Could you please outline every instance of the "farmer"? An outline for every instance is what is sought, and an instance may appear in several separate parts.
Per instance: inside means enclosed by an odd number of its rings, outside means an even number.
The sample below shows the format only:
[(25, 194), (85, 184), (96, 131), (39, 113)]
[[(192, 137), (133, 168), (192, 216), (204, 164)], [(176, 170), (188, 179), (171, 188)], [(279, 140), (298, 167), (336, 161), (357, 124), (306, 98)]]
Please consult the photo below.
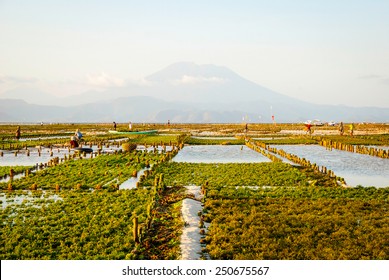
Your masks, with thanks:
[(83, 135), (82, 134), (78, 128), (73, 136), (71, 136), (70, 140), (70, 144), (71, 148), (75, 148), (79, 147), (79, 143)]
[(117, 125), (115, 121), (113, 123), (113, 127), (116, 132), (117, 126)]
[(132, 122), (129, 122), (129, 131), (132, 131)]
[(71, 139), (70, 144), (71, 148), (75, 148), (79, 146), (77, 140), (75, 136), (73, 136), (69, 139)]
[(311, 126), (313, 125), (311, 123), (307, 123), (305, 124), (306, 128), (306, 132), (309, 133), (310, 136), (312, 133)]
[(74, 137), (76, 137), (77, 142), (79, 142), (83, 136), (83, 135), (78, 128), (75, 133)]
[(352, 122), (349, 126), (350, 132), (350, 136), (353, 136), (354, 130), (354, 125)]
[(19, 140), (21, 135), (21, 131), (20, 126), (18, 126), (16, 132), (15, 131), (15, 136), (16, 140)]

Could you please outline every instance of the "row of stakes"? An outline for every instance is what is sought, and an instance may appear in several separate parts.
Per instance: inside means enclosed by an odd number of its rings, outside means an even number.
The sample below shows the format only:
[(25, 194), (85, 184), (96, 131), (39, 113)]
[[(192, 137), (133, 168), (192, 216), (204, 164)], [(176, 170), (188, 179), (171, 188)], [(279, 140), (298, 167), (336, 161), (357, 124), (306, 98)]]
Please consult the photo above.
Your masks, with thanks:
[(255, 143), (248, 141), (246, 143), (246, 147), (247, 146), (253, 150), (259, 153), (260, 153), (268, 158), (273, 162), (281, 162), (283, 161), (274, 155), (268, 152), (264, 149), (259, 148)]
[[(278, 150), (277, 148), (273, 148), (263, 142), (250, 140), (245, 143), (250, 148), (256, 151), (260, 151), (263, 155), (265, 153), (261, 150), (265, 150), (274, 154), (280, 155), (282, 157), (292, 161), (293, 162), (302, 166), (307, 167), (314, 170), (314, 171), (319, 172), (328, 176), (331, 178), (335, 178), (338, 181), (343, 185), (346, 185), (345, 179), (341, 177), (337, 177), (333, 171), (324, 166), (319, 166), (314, 163), (312, 163), (304, 158), (301, 158), (293, 154), (288, 153), (283, 150)], [(273, 155), (269, 159), (275, 158), (274, 162), (283, 161)]]
[[(25, 176), (28, 177), (32, 170), (41, 170), (45, 168), (55, 166), (65, 161), (70, 160), (73, 158), (80, 157), (80, 155), (74, 154), (67, 157), (66, 154), (64, 158), (55, 157), (48, 162), (44, 163), (36, 164), (34, 168), (28, 169), (25, 170)], [(154, 168), (152, 165), (150, 170), (145, 170), (144, 174), (141, 175), (135, 187), (141, 187), (144, 180), (150, 175), (151, 175)], [(178, 153), (179, 147), (176, 147), (174, 150), (167, 152), (165, 156), (161, 159), (160, 163), (165, 162), (170, 160)], [(15, 175), (17, 175), (15, 171), (11, 167), (9, 174), (11, 179), (11, 183), (8, 189), (12, 190), (12, 181)], [(137, 177), (137, 172), (135, 169), (132, 174), (132, 177)], [(97, 185), (94, 189), (101, 189), (102, 187), (101, 185)], [(149, 168), (151, 167), (148, 161), (146, 163), (146, 167)], [(32, 190), (36, 190), (36, 186), (33, 185), (31, 188)], [(61, 188), (58, 186), (56, 186), (56, 190), (58, 190)], [(139, 158), (136, 158), (136, 161), (139, 162)]]
[[(133, 219), (133, 236), (134, 242), (138, 245), (142, 243), (144, 233), (144, 229), (149, 230), (152, 226), (152, 222), (154, 218), (156, 205), (157, 206), (163, 192), (166, 188), (163, 177), (164, 177), (163, 173), (156, 175), (154, 179), (153, 191), (153, 195), (151, 201), (147, 207), (146, 220), (144, 224), (140, 226), (137, 215)], [(179, 145), (178, 147), (173, 147), (172, 151), (166, 153), (165, 157), (163, 157), (160, 163), (164, 162), (169, 161), (177, 154), (180, 149), (182, 149), (183, 145)], [(137, 187), (142, 187), (142, 183), (147, 177), (153, 173), (155, 166), (153, 165), (150, 170), (145, 170), (144, 174), (140, 176), (139, 180), (137, 183)], [(137, 174), (135, 170), (132, 176), (136, 178)]]
[[(166, 152), (167, 144), (166, 144), (162, 142), (159, 144), (156, 143), (149, 145), (145, 143), (144, 145), (145, 149), (152, 147), (154, 148), (154, 153), (159, 148), (157, 147), (161, 147), (164, 152)], [(97, 145), (97, 154), (100, 154), (104, 146), (105, 148), (109, 148), (113, 146), (119, 148), (121, 144), (114, 144), (114, 145), (107, 143), (109, 144), (101, 145), (102, 144)], [(49, 152), (50, 156), (54, 156), (54, 152), (55, 148), (51, 147), (50, 148), (48, 152)], [(25, 151), (26, 156), (30, 156), (31, 152), (26, 146), (25, 148), (26, 153)], [(169, 146), (171, 146), (173, 150), (176, 148), (176, 144), (175, 144), (170, 141)], [(41, 157), (42, 153), (42, 152), (41, 148), (38, 148), (37, 152), (39, 157), (40, 155)], [(20, 152), (20, 150), (16, 150), (15, 152), (14, 150), (14, 156), (17, 157)], [(62, 149), (67, 148), (69, 153), (70, 153), (71, 149), (69, 146), (63, 146)], [(0, 157), (4, 157), (4, 152), (0, 150)], [(93, 144), (91, 143), (84, 147), (88, 147), (92, 148)], [(184, 144), (180, 144), (178, 145), (179, 149), (182, 149), (183, 145)], [(57, 153), (61, 153), (60, 147), (59, 149), (57, 146)], [(83, 147), (83, 145), (79, 146)]]
[[(133, 231), (132, 233), (134, 242), (139, 246), (142, 244), (146, 231), (152, 228), (152, 225), (156, 212), (155, 210), (158, 205), (160, 199), (163, 191), (166, 189), (166, 186), (163, 179), (163, 173), (155, 175), (155, 178), (153, 188), (153, 195), (150, 202), (147, 206), (146, 219), (144, 224), (140, 224), (137, 215), (133, 219)], [(132, 253), (131, 251), (129, 258), (131, 259), (135, 254), (137, 249), (136, 247)]]
[(350, 152), (364, 154), (378, 157), (383, 158), (389, 158), (389, 151), (384, 149), (378, 149), (373, 147), (369, 147), (362, 145), (355, 145), (347, 144), (330, 140), (323, 139), (318, 143), (322, 146), (329, 150), (336, 149)]
[[(85, 143), (85, 146), (90, 146), (88, 147), (92, 148), (92, 146), (97, 146), (98, 148), (107, 147), (105, 148), (114, 147), (118, 147), (118, 148), (124, 143), (128, 143), (128, 141), (124, 140), (123, 141), (107, 142), (89, 142)], [(146, 143), (142, 144), (147, 148), (148, 147), (168, 146), (172, 146), (174, 145), (179, 146), (181, 145), (176, 142), (174, 142), (170, 140), (169, 142), (164, 142), (162, 141), (158, 142), (154, 142), (150, 144)], [(29, 149), (27, 144), (21, 145), (9, 143), (8, 148), (4, 143), (2, 146), (2, 150), (25, 150)], [(42, 144), (38, 146), (46, 146), (51, 148), (55, 147), (64, 148), (68, 148), (70, 144), (66, 143), (62, 143), (64, 144), (48, 144), (44, 145)]]

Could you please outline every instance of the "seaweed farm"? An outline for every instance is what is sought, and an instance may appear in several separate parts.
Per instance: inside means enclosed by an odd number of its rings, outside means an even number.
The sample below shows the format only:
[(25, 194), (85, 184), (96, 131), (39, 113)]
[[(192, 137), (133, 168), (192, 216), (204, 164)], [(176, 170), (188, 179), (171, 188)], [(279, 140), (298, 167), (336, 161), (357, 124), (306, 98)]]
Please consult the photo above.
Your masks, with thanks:
[[(336, 128), (326, 126), (321, 134), (309, 135), (302, 133), (304, 127), (296, 124), (250, 124), (250, 131), (245, 131), (242, 124), (176, 124), (168, 126), (161, 124), (133, 124), (133, 130), (156, 130), (158, 133), (131, 135), (109, 133), (110, 124), (56, 124), (52, 125), (21, 125), (23, 142), (12, 138), (16, 125), (1, 125), (0, 157), (1, 259), (8, 260), (215, 260), (387, 260), (389, 256), (388, 234), (389, 230), (389, 159), (387, 154), (389, 145), (389, 125), (365, 124), (357, 126), (360, 132), (353, 136), (336, 136)], [(85, 134), (81, 143), (87, 150), (74, 150), (68, 142), (76, 127)]]

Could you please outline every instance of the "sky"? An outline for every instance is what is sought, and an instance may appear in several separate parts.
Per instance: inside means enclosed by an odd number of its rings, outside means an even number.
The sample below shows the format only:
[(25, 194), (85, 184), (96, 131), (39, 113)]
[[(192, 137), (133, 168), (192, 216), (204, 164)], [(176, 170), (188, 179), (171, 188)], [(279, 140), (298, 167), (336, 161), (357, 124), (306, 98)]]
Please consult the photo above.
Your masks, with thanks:
[(389, 1), (383, 0), (292, 0), (238, 0), (202, 0), (190, 1), (168, 0), (161, 1), (103, 0), (90, 1), (86, 0), (0, 0), (0, 94), (15, 88), (35, 88), (54, 95), (63, 96), (81, 93), (90, 89), (106, 89), (110, 87), (120, 87), (131, 81), (135, 82), (174, 63), (184, 61), (225, 66), (247, 79), (283, 94), (317, 104), (343, 104), (351, 106), (370, 106), (389, 107)]

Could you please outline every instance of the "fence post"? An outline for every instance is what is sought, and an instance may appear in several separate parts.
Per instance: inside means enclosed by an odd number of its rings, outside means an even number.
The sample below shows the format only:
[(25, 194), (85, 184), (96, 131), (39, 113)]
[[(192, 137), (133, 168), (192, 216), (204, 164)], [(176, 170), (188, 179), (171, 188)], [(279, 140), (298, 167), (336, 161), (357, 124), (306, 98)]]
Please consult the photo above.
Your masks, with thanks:
[(138, 228), (138, 217), (134, 217), (133, 222), (133, 234), (134, 242), (138, 244), (139, 243)]

